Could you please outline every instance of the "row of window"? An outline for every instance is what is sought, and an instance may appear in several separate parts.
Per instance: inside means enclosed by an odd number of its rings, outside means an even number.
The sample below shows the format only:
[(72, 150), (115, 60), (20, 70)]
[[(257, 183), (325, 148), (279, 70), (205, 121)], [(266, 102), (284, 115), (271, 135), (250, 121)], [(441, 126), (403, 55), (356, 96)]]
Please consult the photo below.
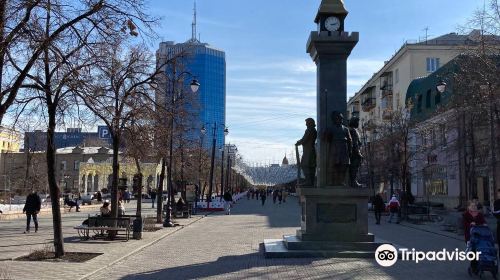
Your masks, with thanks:
[(446, 126), (445, 124), (442, 124), (437, 127), (425, 133), (422, 133), (421, 137), (422, 137), (421, 141), (423, 146), (426, 147), (435, 147), (439, 146), (444, 147), (447, 145)]
[[(67, 161), (61, 161), (60, 166), (60, 170), (62, 171), (66, 171), (67, 169)], [(73, 170), (79, 170), (79, 167), (80, 161), (76, 160), (73, 163)]]
[[(441, 93), (440, 93), (436, 91), (433, 98), (432, 94), (432, 90), (430, 89), (426, 92), (425, 96), (425, 107), (428, 109), (432, 107), (432, 101), (434, 98), (434, 106), (441, 104)], [(424, 102), (423, 97), (424, 97), (422, 94), (418, 94), (417, 97), (417, 111), (418, 113), (422, 112), (423, 102)]]

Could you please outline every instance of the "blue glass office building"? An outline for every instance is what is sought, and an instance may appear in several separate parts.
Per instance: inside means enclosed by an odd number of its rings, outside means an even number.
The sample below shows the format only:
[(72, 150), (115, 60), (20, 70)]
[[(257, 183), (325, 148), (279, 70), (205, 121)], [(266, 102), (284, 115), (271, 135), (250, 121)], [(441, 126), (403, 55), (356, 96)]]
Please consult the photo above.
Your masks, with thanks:
[[(213, 128), (216, 124), (216, 131), (217, 147), (222, 147), (225, 142), (224, 131), (226, 107), (226, 71), (225, 52), (215, 48), (206, 43), (202, 43), (195, 39), (192, 39), (185, 43), (174, 44), (174, 42), (162, 42), (157, 53), (157, 61), (158, 65), (164, 64), (164, 59), (182, 50), (189, 49), (190, 56), (184, 61), (183, 70), (189, 72), (199, 81), (200, 85), (197, 95), (199, 99), (199, 106), (194, 113), (197, 117), (195, 121), (190, 125), (191, 129), (188, 137), (195, 141), (200, 139), (200, 131), (203, 126), (206, 128), (206, 134), (204, 138), (204, 146), (207, 148), (211, 147), (212, 142)], [(184, 82), (188, 85), (191, 80), (189, 79)]]

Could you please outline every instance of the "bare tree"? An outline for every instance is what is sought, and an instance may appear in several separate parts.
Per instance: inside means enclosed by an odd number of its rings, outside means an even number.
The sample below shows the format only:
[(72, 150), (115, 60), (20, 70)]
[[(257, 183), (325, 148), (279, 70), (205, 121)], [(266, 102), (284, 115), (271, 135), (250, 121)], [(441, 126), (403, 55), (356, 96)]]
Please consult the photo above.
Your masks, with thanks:
[(85, 75), (85, 80), (81, 85), (76, 85), (74, 89), (90, 111), (108, 126), (112, 140), (113, 160), (112, 166), (113, 170), (112, 178), (111, 199), (112, 208), (111, 213), (114, 218), (118, 216), (117, 204), (118, 200), (119, 152), (123, 139), (123, 133), (126, 126), (137, 117), (141, 109), (150, 105), (153, 99), (151, 86), (158, 72), (154, 68), (154, 63), (151, 54), (142, 46), (131, 47), (123, 51), (124, 45), (118, 41), (112, 46), (104, 45), (100, 48), (99, 59), (93, 63), (97, 68)]
[[(72, 112), (73, 105), (77, 105), (77, 100), (73, 94), (75, 86), (80, 84), (80, 79), (83, 72), (90, 72), (94, 55), (93, 48), (97, 45), (101, 46), (125, 36), (127, 29), (133, 37), (138, 35), (137, 27), (134, 21), (140, 22), (147, 30), (151, 21), (142, 12), (142, 1), (138, 0), (83, 2), (67, 4), (57, 0), (38, 1), (37, 10), (33, 9), (29, 24), (25, 24), (24, 32), (25, 44), (19, 44), (18, 48), (5, 48), (4, 53), (8, 59), (8, 65), (3, 67), (10, 67), (6, 73), (11, 73), (0, 97), (5, 101), (0, 106), (0, 120), (16, 98), (22, 104), (38, 103), (34, 106), (41, 105), (39, 109), (45, 109), (44, 115), (47, 120), (47, 169), (49, 188), (52, 204), (54, 235), (55, 256), (60, 257), (64, 255), (64, 251), (59, 200), (60, 191), (56, 181), (55, 170), (55, 146), (54, 137), (57, 123)], [(24, 90), (22, 96), (17, 96), (20, 89)]]
[[(88, 37), (88, 32), (99, 35), (99, 39), (112, 38), (129, 30), (131, 35), (137, 36), (140, 29), (144, 35), (152, 34), (150, 25), (156, 21), (143, 13), (144, 0), (106, 0), (88, 1), (82, 0), (69, 3), (59, 0), (35, 0), (31, 1), (13, 0), (1, 1), (0, 9), (0, 123), (10, 107), (14, 103), (19, 90), (25, 87), (24, 80), (29, 77), (31, 69), (51, 44), (70, 33), (82, 39)], [(41, 22), (45, 19), (47, 14), (51, 15), (52, 20), (44, 31), (38, 29)], [(66, 57), (63, 53), (60, 57)]]

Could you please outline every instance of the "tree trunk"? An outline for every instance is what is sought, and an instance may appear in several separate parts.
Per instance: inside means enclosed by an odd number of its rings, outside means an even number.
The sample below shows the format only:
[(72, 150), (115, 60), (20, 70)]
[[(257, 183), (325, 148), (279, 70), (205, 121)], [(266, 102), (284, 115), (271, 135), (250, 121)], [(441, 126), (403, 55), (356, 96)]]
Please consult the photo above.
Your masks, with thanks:
[(56, 106), (48, 103), (48, 115), (49, 121), (47, 133), (47, 151), (46, 155), (47, 161), (47, 168), (48, 182), (51, 201), (53, 222), (54, 241), (55, 257), (60, 258), (65, 255), (64, 248), (63, 237), (61, 223), (62, 224), (59, 199), (60, 197), (60, 192), (56, 178), (56, 149), (54, 141), (56, 122)]
[(166, 158), (164, 157), (161, 159), (162, 163), (159, 182), (157, 194), (157, 223), (162, 223), (163, 193), (163, 187), (165, 178), (166, 162)]
[(137, 191), (138, 195), (136, 210), (136, 216), (141, 216), (142, 214), (142, 190), (143, 186), (142, 185), (143, 175), (141, 169), (139, 160), (136, 158), (134, 158), (137, 170), (138, 170), (138, 184), (137, 188), (138, 187)]
[(111, 217), (118, 217), (118, 185), (119, 167), (119, 163), (118, 159), (119, 155), (119, 144), (120, 138), (118, 129), (114, 129), (112, 137), (112, 147), (113, 151), (112, 162), (112, 175), (111, 198)]

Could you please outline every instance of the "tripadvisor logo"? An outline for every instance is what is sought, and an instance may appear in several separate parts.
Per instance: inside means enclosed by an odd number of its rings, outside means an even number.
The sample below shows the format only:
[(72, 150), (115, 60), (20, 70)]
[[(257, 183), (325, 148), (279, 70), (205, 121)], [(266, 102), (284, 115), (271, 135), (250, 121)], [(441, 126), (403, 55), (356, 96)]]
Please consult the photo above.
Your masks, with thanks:
[(397, 262), (398, 256), (398, 255), (397, 251), (395, 247), (389, 244), (383, 244), (378, 247), (375, 252), (375, 258), (378, 264), (384, 267), (389, 267), (393, 265)]
[[(401, 261), (409, 261), (417, 263), (424, 261), (478, 261), (481, 253), (480, 251), (475, 252), (471, 251), (460, 251), (457, 249), (450, 251), (443, 249), (439, 251), (430, 251), (426, 252), (406, 249), (407, 248), (399, 248), (399, 257)], [(378, 264), (384, 267), (389, 267), (394, 265), (398, 260), (398, 250), (393, 246), (389, 244), (383, 244), (378, 247), (375, 252), (375, 258)]]

